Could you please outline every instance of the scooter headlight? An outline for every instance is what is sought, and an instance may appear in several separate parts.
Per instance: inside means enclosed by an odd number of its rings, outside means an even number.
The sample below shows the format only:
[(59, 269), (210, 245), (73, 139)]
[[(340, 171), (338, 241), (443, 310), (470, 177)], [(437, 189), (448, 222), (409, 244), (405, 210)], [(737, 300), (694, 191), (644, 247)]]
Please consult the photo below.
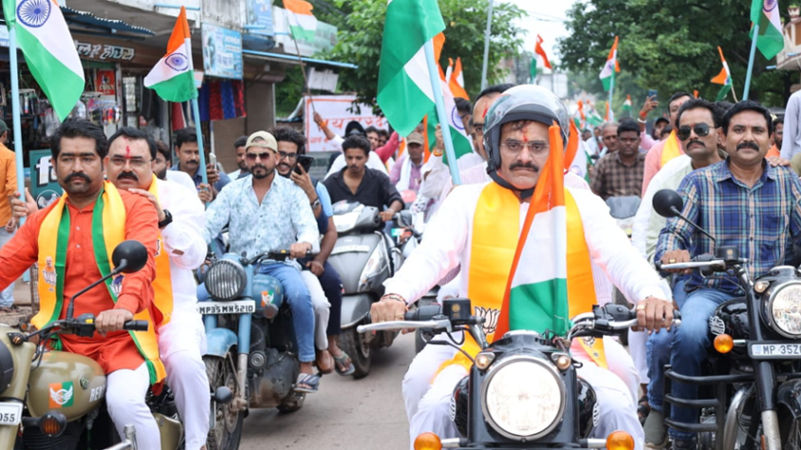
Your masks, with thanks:
[(240, 263), (229, 259), (221, 259), (214, 262), (208, 270), (205, 276), (205, 285), (208, 292), (214, 300), (227, 301), (234, 300), (240, 297), (245, 287), (247, 278), (245, 270)]
[(375, 247), (371, 253), (359, 277), (359, 291), (366, 291), (371, 280), (381, 273), (388, 263), (388, 259), (384, 257), (385, 253), (384, 247), (381, 243)]
[(565, 407), (565, 386), (555, 368), (546, 360), (529, 356), (514, 356), (497, 361), (489, 370), (482, 387), (482, 410), (487, 421), (494, 430), (510, 439), (525, 441), (542, 437), (552, 431), (560, 421)]
[(773, 329), (780, 334), (785, 337), (794, 339), (801, 338), (801, 282), (789, 282), (779, 286), (770, 293), (767, 305), (767, 310), (769, 314), (769, 320)]
[(360, 208), (355, 210), (341, 214), (335, 214), (333, 217), (334, 224), (336, 229), (338, 233), (342, 233), (353, 229), (357, 222), (359, 218), (361, 212)]

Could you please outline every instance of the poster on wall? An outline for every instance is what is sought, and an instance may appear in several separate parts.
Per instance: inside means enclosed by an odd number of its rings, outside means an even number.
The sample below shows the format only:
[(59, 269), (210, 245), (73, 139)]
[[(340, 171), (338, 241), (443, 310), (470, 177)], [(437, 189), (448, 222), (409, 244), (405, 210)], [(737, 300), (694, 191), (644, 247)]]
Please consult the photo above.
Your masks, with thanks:
[(272, 10), (272, 0), (248, 0), (247, 5), (248, 18), (249, 32), (252, 34), (274, 36)]
[(95, 79), (95, 90), (103, 95), (116, 95), (115, 71), (112, 69), (97, 69)]
[(204, 73), (209, 76), (233, 79), (243, 79), (242, 43), (241, 32), (206, 23), (202, 23), (202, 41)]
[(52, 164), (51, 150), (48, 149), (44, 150), (30, 150), (29, 155), (32, 167), (30, 171), (31, 175), (31, 182), (30, 191), (37, 204), (40, 209), (47, 207), (58, 199), (62, 193), (62, 189), (58, 184), (54, 166)]
[[(319, 96), (303, 97), (304, 118), (311, 119), (315, 111), (328, 121), (328, 127), (336, 135), (343, 136), (347, 123), (356, 120), (365, 128), (371, 126), (381, 129), (388, 129), (388, 124), (385, 118), (372, 115), (372, 106), (359, 104), (359, 113), (354, 107), (355, 95), (330, 95), (328, 96)], [(305, 133), (307, 137), (308, 151), (341, 151), (341, 146), (333, 140), (326, 140), (325, 135), (312, 120), (305, 120)], [(312, 101), (314, 104), (312, 109)]]

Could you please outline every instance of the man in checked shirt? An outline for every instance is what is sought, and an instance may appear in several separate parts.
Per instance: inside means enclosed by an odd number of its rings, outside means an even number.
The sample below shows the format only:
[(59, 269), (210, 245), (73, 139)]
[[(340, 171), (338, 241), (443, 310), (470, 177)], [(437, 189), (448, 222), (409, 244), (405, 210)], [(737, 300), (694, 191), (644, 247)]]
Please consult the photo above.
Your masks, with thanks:
[[(683, 214), (716, 237), (718, 247), (729, 246), (738, 248), (741, 257), (748, 258), (747, 268), (752, 278), (762, 276), (774, 266), (784, 264), (791, 255), (792, 243), (801, 235), (801, 184), (798, 177), (786, 167), (774, 167), (766, 163), (765, 156), (772, 143), (773, 124), (768, 109), (752, 101), (743, 101), (733, 106), (723, 117), (719, 137), (728, 154), (726, 160), (692, 172), (683, 179), (678, 190), (684, 201)], [(706, 357), (710, 341), (708, 337), (708, 319), (718, 305), (735, 296), (744, 295), (733, 276), (721, 272), (703, 277), (695, 270), (687, 284), (688, 296), (681, 309), (683, 322), (674, 332), (671, 351), (672, 369), (687, 376), (700, 376), (701, 363)], [(657, 243), (655, 259), (666, 263), (685, 262), (695, 255), (706, 253), (714, 254), (715, 244), (681, 219), (671, 218), (661, 232)], [(670, 417), (678, 422), (697, 422), (697, 410), (678, 407), (673, 405)], [(697, 397), (697, 387), (676, 382), (672, 387), (672, 394), (677, 398), (692, 399)], [(670, 434), (674, 441), (674, 449), (691, 448), (694, 435), (671, 429)]]

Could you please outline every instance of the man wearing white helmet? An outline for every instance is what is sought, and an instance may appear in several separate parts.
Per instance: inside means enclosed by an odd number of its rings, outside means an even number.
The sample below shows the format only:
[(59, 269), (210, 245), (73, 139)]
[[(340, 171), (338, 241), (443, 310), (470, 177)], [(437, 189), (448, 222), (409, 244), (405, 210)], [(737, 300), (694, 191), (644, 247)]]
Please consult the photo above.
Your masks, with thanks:
[[(475, 314), (491, 319), (499, 315), (511, 264), (488, 263), (487, 254), (513, 255), (530, 199), (550, 151), (548, 128), (555, 120), (560, 126), (564, 140), (569, 121), (565, 108), (553, 93), (538, 86), (524, 85), (507, 90), (492, 106), (486, 116), (484, 142), (488, 157), (488, 172), (493, 182), (456, 187), (428, 226), (424, 240), (392, 279), (385, 282), (386, 294), (370, 308), (373, 322), (390, 321), (402, 316), (406, 309), (451, 270), (460, 266), (461, 290), (470, 296)], [(650, 329), (661, 328), (672, 321), (672, 303), (663, 300), (659, 277), (633, 247), (611, 217), (603, 201), (585, 189), (565, 188), (565, 198), (573, 207), (567, 209), (568, 219), (583, 229), (584, 240), (567, 244), (583, 246), (592, 262), (601, 267), (627, 297), (638, 301), (638, 318), (641, 325)], [(584, 363), (577, 373), (594, 387), (599, 399), (600, 421), (592, 436), (605, 437), (614, 430), (622, 429), (630, 433), (640, 449), (644, 438), (634, 402), (625, 383), (613, 371), (628, 356), (611, 340), (604, 340), (610, 370), (600, 368), (586, 352), (575, 352), (574, 358)], [(448, 415), (449, 401), (453, 388), (468, 372), (464, 365), (455, 362), (441, 367), (431, 385), (410, 416), (410, 436), (412, 441), (421, 433), (431, 430), (443, 438), (458, 436), (458, 432)], [(543, 332), (541, 324), (554, 318), (538, 316), (535, 325), (518, 317), (509, 317), (510, 329), (525, 329)], [(553, 237), (532, 234), (525, 237), (529, 245), (542, 245), (550, 250)], [(485, 326), (489, 343), (494, 340), (495, 321), (487, 320)], [(539, 263), (520, 260), (520, 265)], [(526, 318), (531, 317), (531, 311), (524, 311)], [(541, 299), (531, 298), (532, 305)], [(587, 260), (586, 273), (591, 271)], [(494, 287), (487, 290), (487, 281)]]

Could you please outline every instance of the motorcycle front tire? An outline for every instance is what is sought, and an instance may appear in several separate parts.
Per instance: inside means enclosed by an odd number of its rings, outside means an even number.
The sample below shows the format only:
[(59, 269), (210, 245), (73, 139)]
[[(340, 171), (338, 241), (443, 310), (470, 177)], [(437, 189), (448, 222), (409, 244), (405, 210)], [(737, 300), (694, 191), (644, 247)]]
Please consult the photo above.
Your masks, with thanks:
[(350, 357), (355, 369), (353, 376), (356, 380), (368, 376), (371, 366), (372, 352), (371, 344), (365, 340), (365, 335), (361, 334), (356, 331), (356, 325), (343, 330), (339, 337), (339, 345)]
[[(219, 404), (212, 399), (210, 428), (207, 440), (207, 450), (220, 450), (237, 449), (240, 443), (242, 432), (245, 410), (233, 411), (233, 401), (226, 404)], [(228, 353), (225, 358), (209, 355), (203, 356), (209, 383), (212, 389), (225, 385), (233, 392), (235, 398), (239, 395), (233, 363), (232, 354)]]

